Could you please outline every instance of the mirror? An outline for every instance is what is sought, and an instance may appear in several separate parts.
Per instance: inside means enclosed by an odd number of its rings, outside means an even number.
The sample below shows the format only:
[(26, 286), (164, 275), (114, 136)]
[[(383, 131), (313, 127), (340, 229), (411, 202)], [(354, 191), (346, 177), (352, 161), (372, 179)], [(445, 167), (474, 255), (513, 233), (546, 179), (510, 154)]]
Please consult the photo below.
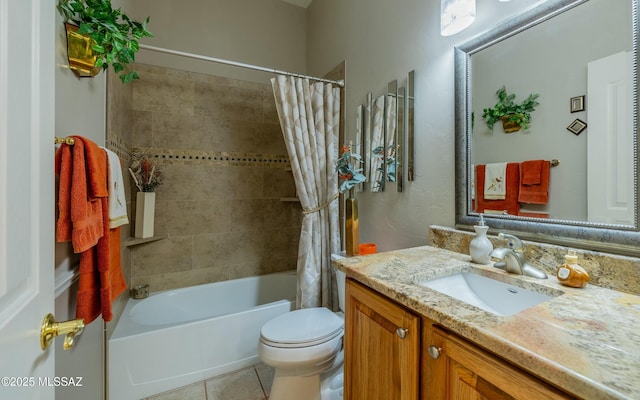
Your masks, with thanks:
[(406, 96), (404, 87), (399, 87), (397, 90), (397, 118), (396, 141), (395, 150), (396, 148), (396, 184), (397, 192), (402, 192), (404, 187), (404, 154), (405, 144), (404, 140), (405, 132), (405, 100)]
[[(356, 125), (355, 137), (356, 141), (351, 151), (355, 153), (360, 155), (361, 159), (361, 164), (358, 168), (362, 168), (362, 174), (366, 176), (366, 168), (365, 170), (366, 160), (365, 155), (363, 151), (364, 147), (365, 139), (365, 127), (364, 123), (365, 111), (365, 106), (361, 105), (358, 105), (356, 111), (356, 116), (355, 127)], [(356, 184), (356, 192), (363, 192), (364, 183)]]
[[(476, 185), (473, 179), (476, 165), (508, 162), (517, 163), (539, 159), (560, 159), (559, 166), (550, 170), (547, 204), (532, 206), (527, 216), (486, 214), (490, 227), (515, 232), (524, 238), (541, 241), (635, 255), (640, 252), (637, 244), (640, 239), (637, 192), (638, 169), (637, 158), (637, 0), (613, 2), (605, 0), (549, 0), (494, 28), (455, 49), (456, 79), (456, 222), (459, 227), (469, 227), (478, 221), (474, 196)], [(623, 154), (627, 149), (628, 161), (619, 161), (616, 154), (611, 156), (617, 171), (608, 177), (621, 180), (614, 194), (624, 197), (631, 214), (630, 219), (609, 221), (590, 216), (598, 213), (587, 209), (597, 197), (604, 198), (604, 186), (590, 185), (597, 195), (589, 199), (588, 170), (603, 168), (593, 165), (604, 155), (601, 146), (590, 144), (590, 140), (605, 136), (605, 129), (598, 127), (596, 120), (602, 95), (598, 96), (590, 77), (591, 62), (625, 51), (630, 54), (628, 84), (621, 87), (631, 87), (628, 104), (629, 117), (622, 117), (622, 138), (629, 138), (629, 145), (620, 145)], [(498, 122), (491, 131), (482, 118), (484, 108), (493, 107), (497, 100), (496, 91), (502, 87), (517, 95), (516, 102), (523, 100), (531, 93), (539, 94), (539, 105), (533, 113), (529, 129), (506, 135)], [(614, 110), (625, 109), (618, 103)], [(624, 97), (624, 90), (620, 90), (619, 97)]]
[(397, 81), (395, 80), (389, 82), (385, 102), (385, 142), (386, 144), (384, 150), (383, 163), (385, 166), (385, 182), (391, 182), (395, 183), (397, 180), (397, 154), (396, 141), (398, 129), (397, 121), (398, 111), (398, 101), (397, 92), (398, 88)]
[(414, 116), (415, 101), (414, 96), (414, 89), (415, 71), (413, 70), (409, 72), (407, 80), (407, 100), (406, 104), (407, 110), (407, 143), (406, 147), (407, 159), (407, 181), (414, 181), (415, 153)]
[(385, 107), (385, 95), (380, 95), (372, 102), (371, 125), (371, 140), (369, 141), (371, 150), (369, 174), (370, 192), (383, 192), (385, 185), (385, 153), (383, 150), (385, 146), (385, 127), (384, 123)]

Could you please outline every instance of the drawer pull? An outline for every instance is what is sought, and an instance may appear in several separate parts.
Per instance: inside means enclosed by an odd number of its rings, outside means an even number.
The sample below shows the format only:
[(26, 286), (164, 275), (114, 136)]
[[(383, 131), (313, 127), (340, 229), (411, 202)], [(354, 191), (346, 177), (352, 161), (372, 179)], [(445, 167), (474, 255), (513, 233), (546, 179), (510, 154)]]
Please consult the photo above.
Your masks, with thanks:
[(429, 354), (433, 359), (437, 359), (440, 357), (442, 349), (439, 347), (434, 345), (430, 345), (428, 349)]

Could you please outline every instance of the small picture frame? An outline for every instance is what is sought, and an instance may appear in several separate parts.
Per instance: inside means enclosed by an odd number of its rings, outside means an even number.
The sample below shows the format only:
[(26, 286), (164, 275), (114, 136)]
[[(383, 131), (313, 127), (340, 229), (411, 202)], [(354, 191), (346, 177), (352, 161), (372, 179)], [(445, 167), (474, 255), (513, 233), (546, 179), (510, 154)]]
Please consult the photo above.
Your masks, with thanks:
[(579, 119), (575, 119), (567, 128), (567, 130), (568, 130), (576, 135), (578, 135), (585, 129), (586, 129), (587, 125), (585, 122)]
[(580, 111), (584, 111), (585, 107), (585, 97), (583, 94), (582, 96), (578, 96), (570, 98), (570, 107), (571, 113), (580, 112)]

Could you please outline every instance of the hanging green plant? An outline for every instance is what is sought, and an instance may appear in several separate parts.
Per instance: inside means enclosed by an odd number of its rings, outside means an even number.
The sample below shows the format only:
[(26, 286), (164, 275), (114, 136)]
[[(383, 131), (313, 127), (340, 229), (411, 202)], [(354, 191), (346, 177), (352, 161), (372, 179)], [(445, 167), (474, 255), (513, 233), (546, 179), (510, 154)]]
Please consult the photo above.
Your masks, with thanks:
[(113, 9), (110, 0), (59, 0), (57, 8), (66, 21), (79, 26), (77, 33), (87, 35), (95, 42), (92, 47), (96, 56), (95, 67), (105, 70), (112, 64), (115, 73), (122, 73), (118, 76), (124, 84), (140, 77), (134, 70), (123, 72), (127, 65), (135, 61), (135, 54), (139, 49), (139, 39), (153, 36), (148, 30), (149, 17), (143, 22), (138, 21), (130, 18), (119, 9)]
[(537, 100), (540, 94), (531, 94), (522, 102), (518, 104), (515, 103), (516, 94), (508, 94), (504, 86), (496, 92), (498, 101), (493, 108), (484, 108), (482, 117), (486, 122), (488, 127), (492, 130), (495, 123), (499, 120), (508, 125), (505, 129), (506, 133), (517, 131), (521, 128), (528, 129), (531, 118), (531, 114), (539, 104)]

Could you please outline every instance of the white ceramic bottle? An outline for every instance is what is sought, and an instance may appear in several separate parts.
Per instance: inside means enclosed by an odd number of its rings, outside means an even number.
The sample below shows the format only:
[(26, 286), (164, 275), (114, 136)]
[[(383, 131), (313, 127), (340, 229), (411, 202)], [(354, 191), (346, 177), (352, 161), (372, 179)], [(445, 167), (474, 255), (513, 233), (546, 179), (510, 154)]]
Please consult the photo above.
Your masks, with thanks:
[(493, 249), (493, 245), (487, 237), (487, 232), (489, 228), (484, 221), (483, 214), (480, 214), (480, 220), (478, 224), (473, 226), (477, 236), (473, 238), (470, 243), (469, 251), (472, 261), (479, 264), (490, 264), (490, 259), (489, 255)]

